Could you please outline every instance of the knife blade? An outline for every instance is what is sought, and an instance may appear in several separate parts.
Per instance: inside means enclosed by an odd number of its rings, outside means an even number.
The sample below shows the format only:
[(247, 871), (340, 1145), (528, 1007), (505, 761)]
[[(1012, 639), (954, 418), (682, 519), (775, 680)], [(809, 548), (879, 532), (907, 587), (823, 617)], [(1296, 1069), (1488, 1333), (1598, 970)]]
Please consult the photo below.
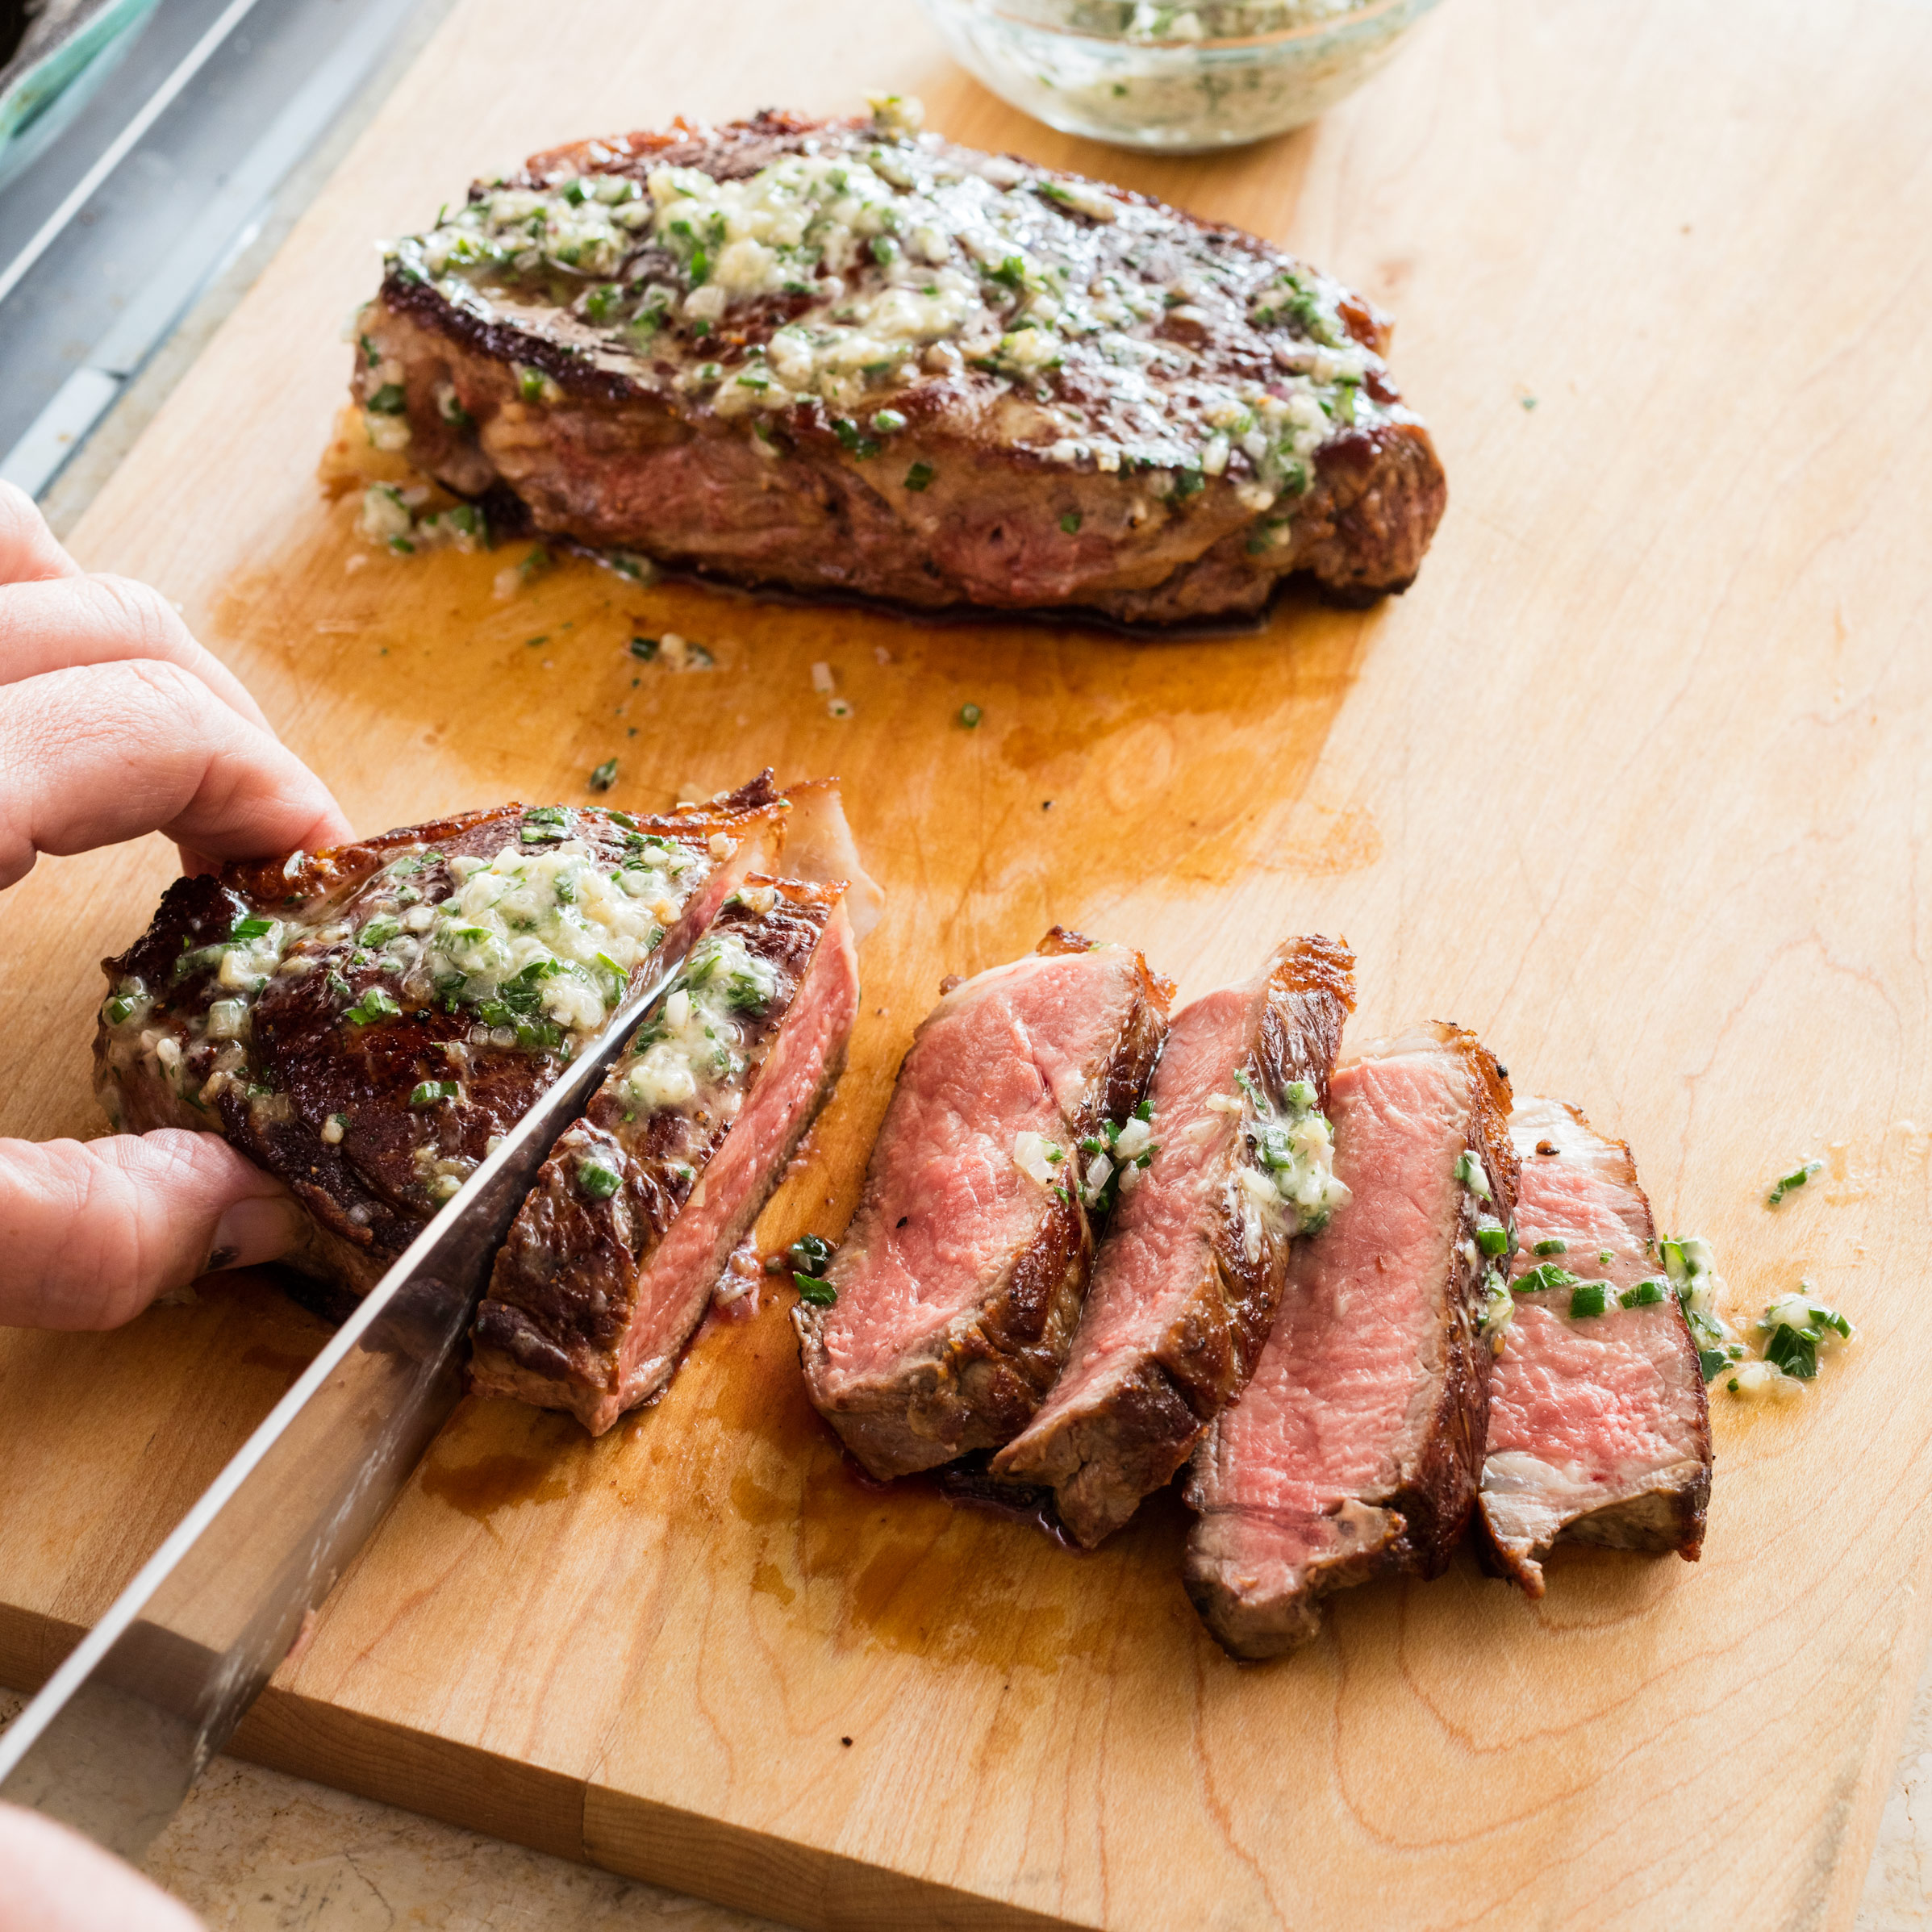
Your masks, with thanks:
[(496, 1251), (557, 1137), (579, 1116), (641, 1020), (678, 971), (696, 936), (687, 931), (667, 941), (646, 980), (630, 993), (596, 1046), (570, 1065), (376, 1285), (101, 1619), (0, 1738), (0, 1798), (69, 1823), (117, 1855), (138, 1863), (281, 1662), (349, 1561), (368, 1538), (462, 1394), (462, 1347)]

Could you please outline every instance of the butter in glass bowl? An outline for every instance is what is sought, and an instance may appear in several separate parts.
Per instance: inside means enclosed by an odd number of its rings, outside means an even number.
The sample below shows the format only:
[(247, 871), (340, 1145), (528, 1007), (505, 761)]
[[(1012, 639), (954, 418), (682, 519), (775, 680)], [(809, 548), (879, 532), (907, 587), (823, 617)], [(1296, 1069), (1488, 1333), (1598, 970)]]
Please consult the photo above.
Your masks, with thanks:
[(1192, 6), (1145, 4), (1144, 0), (919, 0), (958, 59), (1008, 103), (1058, 129), (1116, 144), (1175, 152), (1201, 152), (1262, 140), (1309, 122), (1360, 86), (1392, 56), (1408, 31), (1438, 0), (1202, 0)]

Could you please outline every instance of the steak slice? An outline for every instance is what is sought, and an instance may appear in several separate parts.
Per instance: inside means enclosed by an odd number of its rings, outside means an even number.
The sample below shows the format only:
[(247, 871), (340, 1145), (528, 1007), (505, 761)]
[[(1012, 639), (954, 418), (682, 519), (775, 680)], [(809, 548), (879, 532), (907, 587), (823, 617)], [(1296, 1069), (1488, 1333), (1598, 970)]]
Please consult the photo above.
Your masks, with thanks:
[[(1656, 1254), (1655, 1222), (1626, 1145), (1597, 1134), (1579, 1109), (1541, 1097), (1517, 1104), (1509, 1126), (1521, 1171), (1517, 1203), (1513, 1312), (1491, 1371), (1489, 1422), (1479, 1501), (1482, 1525), (1497, 1565), (1533, 1598), (1545, 1592), (1541, 1562), (1557, 1541), (1699, 1557), (1713, 1460), (1707, 1398), (1694, 1337)], [(1596, 1305), (1591, 1283), (1605, 1283), (1602, 1313), (1571, 1312), (1573, 1302)]]
[(543, 1406), (569, 1409), (596, 1436), (668, 1383), (721, 1278), (841, 1070), (860, 993), (856, 955), (839, 886), (753, 878), (733, 895), (593, 1099), (586, 1116), (562, 1135), (500, 1250), (473, 1333), (472, 1385)]
[(1325, 1230), (1295, 1249), (1280, 1313), (1247, 1391), (1221, 1417), (1196, 1453), (1187, 1497), (1200, 1517), (1190, 1536), (1184, 1572), (1187, 1590), (1208, 1629), (1235, 1656), (1261, 1659), (1292, 1647), (1317, 1633), (1320, 1600), (1331, 1592), (1392, 1571), (1434, 1577), (1446, 1567), (1472, 1509), (1484, 1442), (1488, 1350), (1479, 1332), (1491, 1248), (1502, 1251), (1513, 1203), (1517, 1165), (1506, 1130), (1510, 1091), (1492, 1057), (1466, 1031), (1438, 1024), (1374, 1046), (1335, 1075), (1332, 1090), (1337, 1170), (1353, 1198)]
[(1150, 1090), (1154, 1143), (1103, 1244), (1066, 1370), (1028, 1428), (993, 1460), (995, 1475), (1053, 1486), (1062, 1523), (1089, 1548), (1127, 1521), (1144, 1496), (1169, 1482), (1208, 1424), (1245, 1385), (1275, 1317), (1292, 1237), (1322, 1223), (1346, 1193), (1334, 1180), (1326, 1113), (1330, 1073), (1354, 996), (1351, 953), (1337, 941), (1307, 937), (1284, 941), (1253, 980), (1196, 1000), (1175, 1019)]
[(1251, 616), (1289, 574), (1306, 571), (1341, 600), (1363, 603), (1412, 580), (1446, 503), (1444, 475), (1425, 428), (1402, 403), (1383, 361), (1389, 323), (1367, 303), (1267, 242), (1121, 189), (889, 125), (766, 112), (749, 121), (607, 137), (538, 155), (391, 248), (380, 291), (361, 313), (353, 388), (373, 440), (466, 497), (507, 490), (536, 530), (742, 583), (885, 599), (910, 607), (1080, 607), (1119, 621), (1162, 624)]
[(1099, 945), (1056, 926), (1033, 953), (953, 986), (916, 1031), (872, 1153), (859, 1207), (827, 1276), (837, 1301), (794, 1310), (810, 1397), (862, 1465), (881, 1479), (912, 1472), (1008, 1442), (1026, 1422), (1059, 1371), (1080, 1310), (1093, 1251), (1087, 1200), (1079, 1143), (1132, 1118), (1165, 1033), (1171, 990), (1131, 947)]
[(288, 1186), (308, 1213), (312, 1236), (293, 1264), (328, 1284), (323, 1305), (338, 1315), (377, 1281), (432, 1213), (604, 1024), (632, 982), (702, 932), (753, 864), (772, 868), (790, 807), (765, 776), (737, 792), (663, 818), (637, 817), (597, 808), (506, 805), (401, 829), (326, 853), (245, 863), (173, 884), (144, 937), (104, 966), (111, 986), (95, 1042), (97, 1089), (113, 1125), (126, 1132), (167, 1125), (215, 1130)]

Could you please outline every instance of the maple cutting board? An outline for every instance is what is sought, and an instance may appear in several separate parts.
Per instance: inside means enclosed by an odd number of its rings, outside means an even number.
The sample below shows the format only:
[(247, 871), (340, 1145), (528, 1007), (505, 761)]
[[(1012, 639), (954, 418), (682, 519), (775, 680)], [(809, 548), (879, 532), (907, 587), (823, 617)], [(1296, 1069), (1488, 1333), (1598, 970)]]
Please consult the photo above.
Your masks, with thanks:
[[(1019, 1522), (859, 1483), (804, 1404), (783, 1308), (707, 1329), (664, 1403), (592, 1444), (568, 1421), (494, 1400), (465, 1404), (237, 1741), (265, 1762), (814, 1927), (1847, 1925), (1928, 1635), (1923, 1575), (1932, 1433), (1926, 1348), (1932, 663), (1925, 561), (1932, 515), (1932, 9), (1889, 0), (1450, 0), (1386, 75), (1312, 131), (1225, 158), (1155, 161), (1085, 146), (1018, 119), (952, 69), (911, 7), (724, 1), (697, 10), (464, 0), (76, 533), (83, 559), (162, 585), (368, 830), (505, 798), (581, 799), (591, 766), (617, 756), (616, 804), (646, 809), (749, 775), (839, 773), (890, 910), (863, 955), (867, 997), (847, 1077), (762, 1237), (843, 1228), (899, 1054), (943, 976), (1008, 958), (1056, 921), (1137, 943), (1191, 995), (1248, 970), (1284, 931), (1346, 933), (1360, 954), (1359, 1037), (1433, 1016), (1479, 1027), (1525, 1090), (1568, 1096), (1633, 1145), (1665, 1227), (1711, 1236), (1742, 1311), (1808, 1277), (1859, 1325), (1859, 1342), (1801, 1402), (1760, 1413), (1718, 1395), (1711, 1528), (1702, 1563), (1560, 1554), (1539, 1604), (1477, 1573), (1346, 1593), (1317, 1645), (1268, 1667), (1235, 1666), (1200, 1630), (1177, 1580), (1184, 1515), (1167, 1497), (1095, 1555), (1070, 1554)], [(872, 84), (915, 92), (954, 136), (1104, 174), (1283, 240), (1396, 311), (1396, 373), (1434, 428), (1451, 481), (1448, 519), (1410, 595), (1362, 615), (1291, 597), (1259, 636), (1137, 649), (1070, 628), (926, 624), (622, 581), (574, 561), (500, 599), (501, 556), (397, 561), (366, 551), (316, 479), (348, 370), (337, 328), (378, 273), (371, 239), (418, 225), (469, 177), (571, 136), (778, 103), (847, 112)], [(112, 1337), (0, 1336), (0, 1679), (37, 1682), (318, 1346), (321, 1331), (261, 1276), (215, 1280)], [(153, 842), (40, 866), (0, 912), (0, 1127), (31, 1136), (98, 1130), (86, 1081), (96, 959), (140, 930), (170, 865)], [(716, 669), (678, 674), (625, 649), (670, 627), (709, 646)], [(1767, 1179), (1814, 1152), (1826, 1173), (1773, 1213)]]

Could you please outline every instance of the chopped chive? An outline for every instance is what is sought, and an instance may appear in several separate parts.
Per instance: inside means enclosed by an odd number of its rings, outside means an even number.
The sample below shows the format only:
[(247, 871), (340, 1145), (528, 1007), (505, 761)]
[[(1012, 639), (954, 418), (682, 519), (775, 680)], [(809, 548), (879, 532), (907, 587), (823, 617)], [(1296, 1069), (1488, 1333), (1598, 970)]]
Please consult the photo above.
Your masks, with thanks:
[(1600, 1250), (1597, 1254), (1597, 1258), (1600, 1265), (1608, 1266), (1612, 1263), (1613, 1258), (1612, 1252), (1608, 1250)]
[(393, 415), (403, 415), (406, 409), (405, 393), (402, 386), (394, 383), (382, 385), (368, 399), (365, 407), (369, 412)]
[(131, 998), (123, 995), (115, 995), (106, 1002), (105, 1012), (109, 1025), (118, 1025), (123, 1023), (135, 1009), (136, 1002)]
[(1568, 1311), (1571, 1317), (1601, 1316), (1606, 1308), (1606, 1285), (1601, 1283), (1579, 1283), (1573, 1290)]
[(1567, 1253), (1567, 1242), (1563, 1239), (1553, 1237), (1538, 1241), (1534, 1246), (1533, 1251), (1538, 1257)]
[(1513, 1286), (1514, 1292), (1522, 1294), (1575, 1287), (1579, 1282), (1578, 1277), (1555, 1264), (1546, 1262), (1527, 1271), (1516, 1279)]
[(630, 640), (628, 646), (629, 654), (641, 661), (648, 661), (656, 659), (659, 651), (659, 639), (636, 636)]
[(908, 419), (903, 413), (887, 407), (876, 411), (871, 419), (871, 428), (883, 436), (894, 433), (906, 428)]
[(443, 1100), (454, 1100), (458, 1095), (458, 1083), (454, 1081), (424, 1080), (417, 1083), (410, 1095), (408, 1104), (411, 1108), (423, 1108), (434, 1105)]
[(962, 706), (958, 715), (958, 720), (963, 728), (970, 730), (976, 728), (981, 722), (984, 713), (978, 704), (969, 703)]
[(932, 465), (923, 461), (916, 461), (910, 466), (903, 480), (903, 488), (916, 493), (925, 490), (934, 478), (936, 472)]
[(1473, 1151), (1467, 1150), (1457, 1160), (1454, 1170), (1454, 1177), (1460, 1183), (1480, 1199), (1487, 1200), (1492, 1198), (1491, 1188), (1482, 1164)]
[(230, 941), (246, 941), (265, 936), (271, 931), (273, 922), (265, 917), (248, 916), (236, 921), (229, 935)]
[(589, 789), (595, 791), (607, 791), (614, 785), (617, 774), (619, 759), (613, 756), (598, 765), (590, 773), (588, 781)]
[(586, 1159), (580, 1163), (576, 1172), (578, 1189), (591, 1200), (605, 1200), (613, 1197), (621, 1183), (621, 1177), (615, 1169), (602, 1162)]
[(346, 1016), (353, 1024), (360, 1026), (371, 1024), (378, 1020), (393, 1019), (399, 1015), (401, 1008), (394, 996), (380, 987), (371, 987), (365, 990), (359, 1002), (348, 1010)]
[(1059, 526), (1062, 532), (1070, 535), (1077, 534), (1082, 527), (1083, 519), (1079, 511), (1068, 511), (1062, 515), (1059, 520)]
[(1767, 1208), (1776, 1208), (1789, 1192), (1805, 1187), (1812, 1177), (1821, 1171), (1823, 1162), (1813, 1159), (1805, 1162), (1791, 1172), (1780, 1177), (1766, 1196)]
[(1475, 1232), (1475, 1241), (1479, 1252), (1484, 1256), (1493, 1258), (1501, 1256), (1508, 1251), (1509, 1238), (1508, 1230), (1500, 1224), (1479, 1225)]
[(1666, 1293), (1664, 1285), (1654, 1278), (1639, 1282), (1623, 1291), (1620, 1297), (1621, 1304), (1625, 1308), (1659, 1304), (1664, 1300)]
[(1133, 1109), (1133, 1117), (1144, 1122), (1150, 1122), (1154, 1115), (1154, 1108), (1150, 1100), (1144, 1100)]

